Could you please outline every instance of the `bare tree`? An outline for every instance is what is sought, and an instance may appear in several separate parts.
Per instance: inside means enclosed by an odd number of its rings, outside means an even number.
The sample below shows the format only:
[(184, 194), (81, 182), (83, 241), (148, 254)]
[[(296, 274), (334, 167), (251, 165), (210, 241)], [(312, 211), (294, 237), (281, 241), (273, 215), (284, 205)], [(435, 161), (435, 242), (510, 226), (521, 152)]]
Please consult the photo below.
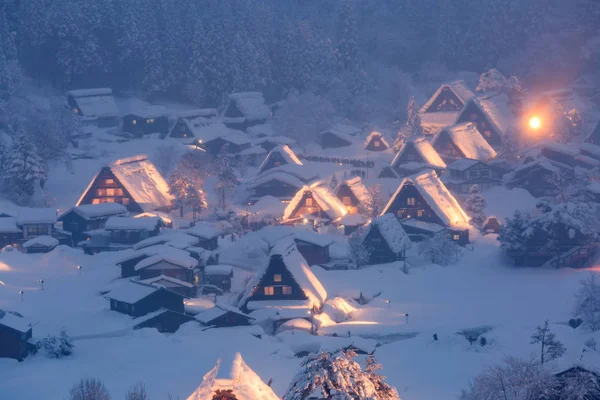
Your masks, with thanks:
[(99, 380), (94, 378), (84, 378), (78, 382), (70, 389), (69, 396), (69, 400), (110, 400), (111, 398), (106, 388), (103, 383)]
[(564, 346), (560, 341), (556, 340), (555, 334), (550, 331), (548, 319), (546, 320), (543, 326), (537, 326), (535, 333), (531, 337), (531, 344), (541, 344), (541, 364), (542, 364), (549, 359), (552, 360), (561, 356), (565, 353), (566, 350)]
[(145, 388), (144, 384), (140, 382), (138, 382), (130, 388), (125, 397), (125, 400), (148, 400), (149, 398)]

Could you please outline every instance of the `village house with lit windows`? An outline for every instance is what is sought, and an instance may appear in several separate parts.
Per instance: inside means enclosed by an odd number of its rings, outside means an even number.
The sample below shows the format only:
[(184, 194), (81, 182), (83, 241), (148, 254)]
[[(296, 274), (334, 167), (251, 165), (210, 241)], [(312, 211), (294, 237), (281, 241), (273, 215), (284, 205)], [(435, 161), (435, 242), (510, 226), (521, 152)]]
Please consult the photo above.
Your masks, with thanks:
[(489, 144), (493, 148), (497, 150), (501, 148), (503, 141), (510, 128), (512, 116), (506, 95), (484, 95), (473, 98), (467, 103), (456, 120), (456, 124), (468, 122), (472, 122), (482, 136)]
[(435, 136), (431, 143), (433, 147), (444, 161), (448, 164), (459, 159), (469, 158), (485, 162), (496, 157), (497, 153), (481, 135), (477, 129), (476, 125), (471, 122), (467, 122), (445, 128)]
[(316, 224), (322, 223), (326, 225), (337, 221), (348, 213), (347, 208), (337, 196), (333, 194), (325, 182), (318, 181), (308, 186), (305, 186), (297, 192), (293, 199), (287, 205), (282, 219), (282, 223), (287, 224), (291, 224), (312, 222)]
[(123, 116), (122, 121), (122, 127), (123, 131), (139, 136), (156, 133), (164, 135), (168, 134), (169, 130), (169, 125), (167, 113), (167, 109), (165, 107), (156, 105), (150, 105), (140, 110), (132, 112)]
[(368, 204), (370, 200), (370, 195), (361, 178), (357, 176), (343, 181), (334, 189), (335, 194), (345, 207), (346, 207), (348, 214), (354, 215), (359, 213), (360, 208)]
[(408, 140), (394, 158), (390, 165), (393, 170), (400, 176), (404, 176), (412, 174), (424, 169), (433, 169), (440, 174), (446, 168), (446, 164), (428, 140), (424, 138), (417, 138)]

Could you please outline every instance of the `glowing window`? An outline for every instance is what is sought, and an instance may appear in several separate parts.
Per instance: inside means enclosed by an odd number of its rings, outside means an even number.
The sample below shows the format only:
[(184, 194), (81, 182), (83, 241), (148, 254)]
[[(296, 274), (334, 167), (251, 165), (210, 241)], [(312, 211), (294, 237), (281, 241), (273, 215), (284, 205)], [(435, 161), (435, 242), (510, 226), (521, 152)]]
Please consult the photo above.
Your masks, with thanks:
[(489, 138), (490, 137), (492, 136), (492, 132), (489, 130), (485, 130), (487, 131), (484, 131), (485, 136)]
[(106, 196), (106, 189), (98, 189), (97, 191), (97, 195), (100, 196)]
[(374, 143), (374, 147), (379, 148), (381, 145), (382, 144), (378, 141), (375, 141)]
[(416, 199), (414, 198), (407, 198), (407, 205), (413, 206), (416, 205)]
[(95, 197), (92, 201), (92, 204), (100, 204), (100, 199), (96, 198)]
[(111, 189), (106, 189), (106, 194), (109, 196), (115, 196), (115, 189), (109, 188)]
[(124, 205), (129, 205), (130, 201), (130, 199), (128, 198), (123, 198), (121, 202)]
[(456, 241), (458, 241), (460, 239), (460, 235), (458, 234), (454, 234), (453, 236), (453, 240)]
[(419, 217), (423, 217), (424, 212), (422, 211), (424, 210), (418, 210), (417, 212), (417, 216)]
[(313, 206), (313, 199), (311, 198), (307, 198), (306, 201), (306, 206), (311, 207)]
[(147, 119), (146, 122), (148, 124), (152, 124), (154, 123), (154, 119)]
[(282, 277), (281, 274), (275, 274), (273, 278), (274, 282), (280, 282), (282, 281)]
[(132, 120), (132, 125), (137, 125), (137, 120)]
[(348, 196), (343, 196), (342, 199), (343, 204), (347, 206), (352, 204), (351, 202), (351, 198)]
[(115, 183), (114, 180), (115, 179), (106, 179), (105, 182), (105, 184), (110, 185)]
[(268, 287), (264, 287), (264, 294), (268, 296), (273, 296), (274, 294), (274, 287), (272, 286), (266, 286)]
[(287, 295), (291, 295), (292, 293), (292, 288), (289, 286), (283, 286), (282, 289), (282, 294)]

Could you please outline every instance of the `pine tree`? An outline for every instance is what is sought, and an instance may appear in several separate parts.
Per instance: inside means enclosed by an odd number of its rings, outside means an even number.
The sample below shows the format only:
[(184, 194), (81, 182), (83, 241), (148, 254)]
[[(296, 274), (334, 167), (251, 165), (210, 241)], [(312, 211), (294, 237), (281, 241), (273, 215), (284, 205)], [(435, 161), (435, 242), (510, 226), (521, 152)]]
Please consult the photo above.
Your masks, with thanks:
[(407, 106), (407, 120), (406, 124), (409, 129), (410, 137), (413, 138), (417, 138), (423, 136), (423, 130), (420, 116), (419, 109), (415, 101), (414, 96), (411, 97)]
[(35, 146), (27, 134), (21, 129), (15, 138), (9, 155), (7, 161), (7, 170), (6, 179), (17, 196), (21, 196), (26, 199), (34, 195), (36, 185), (43, 186), (47, 175), (45, 166)]
[(556, 359), (564, 354), (566, 350), (564, 346), (560, 341), (556, 340), (555, 334), (550, 331), (548, 319), (546, 320), (543, 326), (537, 326), (535, 333), (531, 337), (531, 344), (541, 344), (541, 365), (546, 361)]
[(217, 183), (216, 187), (220, 197), (220, 207), (225, 210), (227, 196), (236, 186), (238, 184), (238, 180), (232, 167), (231, 160), (228, 150), (229, 144), (224, 144), (216, 158), (215, 163), (217, 174)]
[(526, 239), (524, 236), (525, 231), (530, 225), (531, 221), (531, 217), (529, 214), (525, 214), (518, 210), (513, 214), (512, 218), (507, 218), (505, 223), (501, 228), (498, 236), (498, 240), (501, 244), (501, 248), (505, 251), (510, 252), (520, 252), (525, 250), (526, 246)]
[(340, 68), (350, 70), (359, 67), (358, 37), (353, 7), (353, 0), (343, 0), (342, 2), (340, 14), (338, 22), (337, 47), (338, 57), (338, 64)]
[(485, 199), (482, 195), (478, 185), (474, 185), (470, 188), (468, 196), (465, 201), (465, 210), (469, 213), (471, 217), (471, 221), (477, 226), (481, 226), (485, 220), (485, 210), (487, 203)]
[(369, 354), (367, 357), (365, 369), (365, 373), (370, 381), (374, 384), (377, 395), (380, 400), (401, 400), (396, 389), (385, 382), (385, 377), (376, 372), (382, 369), (382, 364), (377, 363), (373, 355)]
[(338, 184), (338, 181), (335, 174), (333, 174), (331, 178), (329, 183), (329, 187), (333, 190), (337, 188)]

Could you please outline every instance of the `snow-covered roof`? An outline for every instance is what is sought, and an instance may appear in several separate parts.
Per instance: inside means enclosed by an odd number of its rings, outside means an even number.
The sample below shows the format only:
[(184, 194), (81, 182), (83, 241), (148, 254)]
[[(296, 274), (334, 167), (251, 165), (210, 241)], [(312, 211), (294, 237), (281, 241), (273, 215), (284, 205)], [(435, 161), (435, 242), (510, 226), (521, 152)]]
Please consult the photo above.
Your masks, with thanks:
[(365, 232), (366, 236), (374, 226), (377, 228), (392, 251), (396, 253), (400, 253), (411, 247), (411, 242), (408, 236), (397, 219), (393, 214), (385, 214), (373, 219)]
[(497, 153), (482, 136), (477, 129), (476, 125), (471, 122), (467, 122), (459, 124), (443, 129), (433, 140), (434, 145), (442, 135), (447, 134), (452, 142), (456, 145), (466, 158), (476, 159), (484, 162), (488, 160), (496, 157)]
[(50, 208), (41, 208), (23, 207), (19, 207), (17, 214), (17, 224), (21, 226), (28, 224), (53, 224), (57, 222), (57, 214), (56, 209)]
[(246, 364), (238, 352), (232, 359), (220, 358), (217, 362), (214, 368), (204, 375), (203, 381), (200, 385), (186, 400), (213, 400), (217, 390), (231, 390), (238, 400), (280, 400), (269, 386), (265, 384), (261, 378)]
[(181, 231), (187, 234), (203, 239), (211, 239), (218, 236), (222, 234), (222, 231), (210, 223), (201, 221), (196, 223), (194, 226), (186, 229), (182, 229)]
[[(275, 131), (272, 124), (268, 123), (266, 124), (260, 124), (252, 126), (247, 128), (247, 133), (255, 137), (264, 137), (264, 139), (269, 139), (277, 137), (281, 139), (281, 136), (275, 136)], [(287, 138), (290, 140), (292, 139)]]
[(228, 132), (221, 136), (211, 138), (211, 139), (204, 140), (204, 143), (207, 143), (217, 139), (221, 139), (225, 141), (233, 144), (240, 145), (250, 144), (251, 140), (248, 135), (240, 131), (236, 130), (232, 130), (228, 128)]
[[(112, 172), (133, 198), (136, 203), (145, 211), (151, 211), (160, 208), (171, 208), (174, 197), (170, 193), (168, 184), (153, 163), (145, 155), (119, 160), (109, 166)], [(88, 190), (85, 190), (77, 205), (81, 205), (80, 204)], [(95, 179), (90, 183), (90, 187)]]
[(339, 220), (339, 224), (341, 225), (348, 226), (353, 226), (362, 225), (366, 223), (365, 217), (360, 214), (348, 214)]
[(345, 124), (337, 123), (332, 127), (321, 132), (321, 135), (328, 133), (332, 134), (350, 143), (352, 143), (356, 140), (356, 136), (361, 132), (361, 129)]
[[(295, 176), (288, 173), (283, 172), (279, 171), (274, 171), (271, 169), (266, 172), (254, 178), (250, 184), (250, 188), (261, 185), (270, 181), (275, 180), (282, 182), (294, 187), (299, 188), (304, 187), (304, 182), (299, 179)], [(274, 172), (268, 172), (272, 170)]]
[(463, 171), (464, 171), (469, 168), (476, 164), (480, 163), (481, 161), (474, 159), (467, 158), (463, 158), (455, 161), (448, 165), (447, 168), (448, 170)]
[(600, 146), (590, 143), (581, 143), (580, 142), (579, 147), (582, 153), (586, 153), (597, 159), (600, 159)]
[(30, 321), (24, 318), (13, 313), (2, 310), (0, 310), (0, 325), (5, 326), (14, 330), (22, 333), (26, 333), (32, 328)]
[(309, 243), (323, 247), (326, 247), (337, 241), (334, 235), (321, 234), (316, 232), (302, 229), (294, 229), (291, 235), (293, 238), (304, 242)]
[(3, 217), (1, 218), (0, 219), (0, 233), (19, 233), (23, 231), (17, 227), (17, 221), (15, 217)]
[(524, 163), (518, 166), (514, 169), (514, 173), (517, 173), (525, 171), (537, 166), (550, 171), (556, 174), (560, 174), (560, 168), (556, 166), (549, 160), (545, 157), (541, 156), (540, 157), (529, 162)]
[(466, 83), (462, 80), (458, 80), (453, 82), (442, 84), (423, 106), (420, 110), (421, 113), (427, 113), (428, 108), (429, 108), (440, 94), (444, 88), (450, 89), (456, 96), (460, 100), (465, 104), (472, 98), (476, 96), (468, 87)]
[(107, 298), (126, 303), (133, 304), (145, 298), (159, 289), (158, 287), (131, 280), (128, 280), (122, 283), (106, 295)]
[(239, 153), (241, 156), (262, 155), (266, 153), (267, 153), (265, 149), (260, 146), (252, 146), (248, 148), (243, 150)]
[(440, 112), (424, 113), (421, 114), (421, 125), (423, 129), (425, 134), (430, 135), (434, 135), (440, 132), (444, 128), (451, 125), (455, 124), (458, 117), (460, 113), (459, 111), (438, 111)]
[(132, 217), (137, 218), (141, 218), (156, 217), (160, 218), (165, 225), (171, 225), (173, 221), (173, 220), (167, 213), (159, 211), (147, 211), (149, 212), (145, 212), (137, 214)]
[(292, 150), (291, 151), (290, 147), (284, 144), (285, 145), (279, 145), (273, 148), (269, 153), (260, 166), (258, 170), (258, 175), (262, 172), (268, 161), (277, 154), (284, 160), (285, 164), (290, 164), (303, 165), (302, 163)]
[(347, 214), (347, 209), (339, 199), (331, 192), (329, 188), (324, 182), (318, 181), (309, 186), (305, 186), (299, 190), (287, 206), (283, 216), (283, 220), (290, 218), (290, 217), (296, 209), (307, 191), (311, 193), (313, 198), (324, 213), (325, 212), (333, 221)]
[(204, 270), (204, 274), (208, 276), (221, 275), (225, 276), (228, 275), (232, 274), (233, 270), (233, 267), (229, 265), (208, 265), (210, 266), (206, 266)]
[(35, 246), (48, 247), (55, 247), (59, 244), (58, 240), (50, 236), (45, 235), (41, 235), (26, 241), (23, 245), (24, 248), (37, 247)]
[(269, 169), (260, 174), (260, 178), (269, 175), (267, 174), (284, 173), (293, 176), (305, 183), (314, 180), (318, 177), (318, 173), (305, 165), (291, 164), (285, 164)]
[(507, 96), (505, 94), (490, 95), (480, 96), (473, 99), (478, 108), (487, 116), (489, 122), (500, 135), (505, 135), (510, 127), (512, 117)]
[(395, 167), (402, 164), (399, 164), (403, 154), (405, 151), (409, 151), (409, 149), (414, 148), (421, 156), (426, 163), (434, 167), (441, 168), (445, 168), (446, 164), (428, 140), (424, 138), (418, 138), (407, 141), (401, 150), (397, 153), (392, 162), (390, 166)]
[(383, 211), (382, 215), (387, 213), (390, 208), (405, 185), (412, 184), (416, 188), (427, 203), (446, 226), (464, 226), (469, 224), (469, 218), (452, 194), (448, 190), (433, 170), (430, 170), (412, 175), (403, 179), (400, 185), (396, 191), (392, 196)]
[(343, 185), (347, 186), (351, 191), (353, 195), (357, 198), (359, 202), (363, 204), (367, 204), (370, 200), (371, 196), (368, 190), (362, 181), (361, 176), (357, 176), (346, 180), (340, 183), (340, 184), (336, 190), (336, 194), (339, 194), (339, 191)]
[(188, 269), (195, 269), (198, 265), (198, 261), (190, 256), (189, 255), (178, 254), (174, 252), (170, 252), (166, 253), (159, 253), (146, 258), (138, 262), (135, 266), (135, 271), (139, 271), (156, 264), (161, 262), (165, 262)]
[(253, 318), (245, 314), (237, 308), (228, 305), (217, 303), (215, 306), (196, 315), (195, 318), (200, 322), (205, 325), (227, 313), (230, 312), (241, 315), (250, 319), (254, 319)]
[(401, 223), (403, 226), (407, 226), (412, 227), (426, 231), (436, 233), (446, 229), (444, 226), (435, 223), (418, 220), (414, 218), (410, 218), (402, 221)]
[(137, 250), (152, 246), (159, 245), (161, 244), (181, 249), (196, 245), (199, 241), (198, 238), (179, 231), (169, 231), (162, 234), (152, 237), (143, 240), (133, 245), (133, 249)]
[(374, 138), (379, 137), (379, 138), (384, 144), (387, 148), (391, 147), (387, 140), (385, 138), (382, 133), (375, 131), (374, 131), (369, 134), (365, 140), (364, 145), (364, 147), (368, 146), (369, 144)]
[(101, 117), (116, 117), (120, 114), (113, 96), (111, 88), (99, 88), (97, 89), (82, 89), (70, 91), (66, 93), (74, 99), (83, 116), (96, 118)]
[[(247, 121), (256, 121), (265, 120), (269, 118), (272, 112), (266, 104), (262, 92), (242, 92), (240, 93), (233, 93), (229, 95), (230, 101), (234, 102), (238, 109), (243, 115)], [(224, 117), (225, 122), (228, 117)]]
[(176, 287), (181, 287), (192, 288), (195, 286), (192, 284), (169, 276), (163, 275), (159, 275), (159, 276), (152, 278), (140, 281), (141, 282), (147, 284), (153, 285), (153, 286), (169, 288)]
[(218, 117), (218, 111), (213, 108), (203, 108), (205, 109), (200, 109), (182, 110), (177, 112), (177, 117), (180, 118), (189, 119), (198, 117), (209, 118)]
[[(269, 143), (277, 145), (291, 145), (296, 144), (296, 141), (286, 136), (269, 136), (265, 137), (262, 137), (255, 139), (251, 142), (255, 145), (261, 145), (265, 143)], [(251, 129), (256, 127), (252, 127), (248, 128), (249, 133)]]
[(89, 204), (81, 205), (73, 207), (61, 215), (58, 219), (60, 222), (68, 213), (74, 212), (86, 220), (90, 220), (94, 219), (127, 214), (127, 208), (121, 204), (117, 203), (103, 203), (99, 204)]
[(157, 217), (140, 218), (124, 217), (117, 217), (111, 217), (106, 221), (105, 228), (107, 230), (140, 230), (153, 231), (161, 224), (161, 220)]
[(172, 254), (177, 257), (182, 257), (189, 256), (189, 253), (187, 251), (179, 249), (165, 245), (155, 245), (131, 252), (117, 260), (116, 265), (120, 264), (143, 257), (149, 257), (158, 254)]
[(550, 151), (563, 154), (570, 157), (574, 157), (579, 154), (580, 150), (576, 147), (560, 143), (548, 142), (543, 144), (542, 148)]
[(133, 111), (128, 114), (144, 118), (150, 118), (167, 117), (168, 111), (166, 107), (159, 105), (149, 105)]

